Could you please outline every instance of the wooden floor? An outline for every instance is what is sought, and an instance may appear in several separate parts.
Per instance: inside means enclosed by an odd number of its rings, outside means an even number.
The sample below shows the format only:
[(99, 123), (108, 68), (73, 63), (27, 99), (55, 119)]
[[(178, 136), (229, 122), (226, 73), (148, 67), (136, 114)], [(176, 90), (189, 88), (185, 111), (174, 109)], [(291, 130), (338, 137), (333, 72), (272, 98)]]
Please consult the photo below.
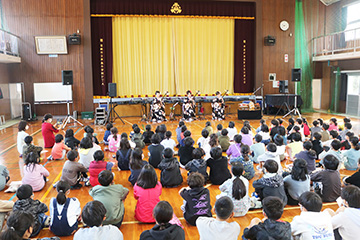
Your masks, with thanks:
[[(118, 171), (116, 166), (112, 169), (115, 174), (115, 183), (120, 184), (129, 189), (130, 193), (125, 201), (125, 214), (124, 221), (120, 229), (124, 235), (124, 239), (138, 239), (142, 231), (152, 228), (153, 224), (143, 224), (136, 221), (134, 217), (134, 213), (136, 202), (134, 198), (131, 184), (127, 181), (130, 171)], [(19, 167), (19, 155), (16, 147), (17, 125), (0, 131), (0, 163), (6, 166), (10, 170), (11, 181), (20, 181), (21, 177)], [(48, 155), (49, 157), (51, 149), (45, 149), (49, 152), (42, 154), (42, 164), (50, 171), (50, 177), (43, 190), (34, 194), (34, 199), (38, 199), (48, 205), (51, 198), (57, 195), (56, 189), (52, 187), (52, 184), (59, 180), (64, 161), (46, 161)], [(186, 239), (198, 239), (199, 237), (196, 227), (188, 225), (183, 218), (180, 208), (182, 204), (182, 199), (178, 193), (180, 188), (186, 186), (186, 171), (182, 169), (182, 174), (185, 181), (181, 186), (172, 189), (164, 188), (161, 196), (161, 200), (169, 201), (184, 227)], [(140, 121), (140, 118), (133, 117), (131, 118), (124, 118), (125, 125), (118, 120), (115, 125), (118, 129), (120, 133), (125, 132), (129, 133), (133, 123), (137, 123), (143, 129), (146, 124)], [(33, 136), (35, 145), (43, 146), (43, 140), (41, 132), (41, 121), (30, 122), (30, 128), (27, 132)], [(92, 200), (89, 194), (90, 187), (84, 187), (79, 190), (71, 190), (69, 197), (76, 197), (80, 200), (82, 208), (87, 202)], [(246, 216), (232, 219), (240, 224), (242, 232), (245, 227), (247, 227), (252, 218), (257, 217), (262, 218), (262, 210), (250, 211)], [(207, 120), (190, 122), (186, 124), (192, 133), (192, 136), (196, 142)], [(295, 206), (287, 206), (284, 211), (282, 220), (291, 221), (293, 217), (300, 213), (299, 207)], [(215, 130), (217, 124), (222, 123), (226, 128), (230, 120), (234, 121), (238, 130), (242, 127), (243, 121), (237, 119), (235, 115), (227, 116), (225, 121), (216, 122), (212, 120), (212, 126)], [(327, 114), (319, 113), (313, 113), (304, 115), (310, 123), (319, 117), (328, 120), (333, 116)], [(217, 186), (209, 184), (206, 186), (210, 191), (212, 207), (214, 205), (216, 197), (220, 192)], [(84, 124), (92, 125), (98, 135), (99, 142), (102, 138), (106, 128), (102, 126), (94, 126), (92, 121), (84, 121)], [(3, 190), (0, 194), (0, 199), (17, 201), (14, 193), (4, 193)], [(76, 138), (81, 139), (83, 136), (83, 128), (79, 126), (70, 126), (74, 130)], [(166, 122), (168, 130), (173, 131), (173, 138), (176, 139), (175, 130), (177, 126), (177, 122)], [(43, 229), (38, 237), (48, 237), (54, 235), (47, 229)], [(355, 133), (359, 133), (359, 119), (352, 119)], [(251, 125), (255, 130), (259, 125), (259, 120), (251, 120)], [(112, 153), (105, 152), (106, 160), (115, 162), (112, 157)], [(323, 206), (336, 209), (337, 203), (328, 203)], [(341, 170), (341, 175), (351, 175), (352, 171)], [(273, 116), (264, 116), (268, 125)], [(254, 179), (255, 180), (259, 178), (260, 174), (258, 171)], [(147, 156), (147, 147), (144, 150), (144, 156)], [(251, 183), (249, 192), (252, 193), (253, 189)], [(152, 124), (153, 130), (155, 130), (157, 124)], [(72, 237), (63, 237), (60, 239), (72, 239)], [(205, 117), (210, 121), (210, 116)], [(160, 177), (160, 173), (157, 169), (158, 176)], [(339, 120), (344, 117), (338, 117)]]

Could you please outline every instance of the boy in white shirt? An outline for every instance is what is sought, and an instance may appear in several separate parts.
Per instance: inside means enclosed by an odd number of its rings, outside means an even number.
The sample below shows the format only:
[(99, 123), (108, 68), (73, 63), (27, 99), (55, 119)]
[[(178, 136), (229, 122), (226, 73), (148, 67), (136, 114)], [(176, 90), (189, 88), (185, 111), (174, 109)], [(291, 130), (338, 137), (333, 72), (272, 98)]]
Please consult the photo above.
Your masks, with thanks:
[(336, 239), (342, 239), (347, 240), (354, 239), (358, 239), (360, 231), (360, 189), (354, 185), (350, 185), (343, 188), (341, 194), (342, 206), (335, 212), (331, 209), (326, 209), (332, 216), (331, 221), (334, 232)]
[(227, 129), (228, 133), (228, 138), (229, 136), (231, 142), (232, 141), (234, 140), (234, 137), (237, 133), (238, 135), (237, 129), (235, 127), (235, 123), (232, 121), (230, 121)]
[(227, 221), (233, 217), (234, 213), (233, 211), (234, 207), (232, 200), (229, 197), (225, 196), (218, 199), (215, 204), (214, 209), (216, 214), (216, 218), (204, 217), (199, 217), (196, 221), (196, 225), (198, 229), (200, 237), (200, 240), (218, 239), (237, 240), (240, 233), (240, 227), (238, 223), (234, 221), (235, 222), (228, 223)]
[(166, 131), (165, 134), (165, 139), (161, 141), (160, 145), (164, 146), (164, 149), (169, 148), (173, 150), (173, 153), (174, 151), (175, 153), (174, 148), (176, 145), (176, 144), (175, 140), (171, 139), (172, 133), (171, 131)]
[(89, 228), (81, 228), (76, 232), (74, 236), (74, 240), (90, 239), (97, 240), (107, 239), (108, 240), (123, 240), (123, 235), (119, 228), (112, 225), (108, 225), (102, 226), (103, 221), (105, 218), (106, 210), (103, 204), (99, 201), (93, 201), (87, 203), (83, 209), (82, 214), (82, 219)]
[(199, 138), (197, 142), (199, 148), (203, 148), (204, 150), (205, 145), (208, 145), (209, 143), (210, 138), (209, 137), (209, 131), (207, 129), (203, 129), (201, 133), (202, 137)]
[(331, 217), (329, 213), (325, 211), (321, 213), (322, 205), (322, 201), (321, 197), (317, 194), (313, 192), (308, 191), (303, 193), (299, 198), (299, 202), (301, 213), (299, 216), (295, 216), (291, 224), (291, 229), (292, 235), (294, 240), (305, 240), (310, 239), (329, 240), (333, 240), (334, 236), (331, 223)]

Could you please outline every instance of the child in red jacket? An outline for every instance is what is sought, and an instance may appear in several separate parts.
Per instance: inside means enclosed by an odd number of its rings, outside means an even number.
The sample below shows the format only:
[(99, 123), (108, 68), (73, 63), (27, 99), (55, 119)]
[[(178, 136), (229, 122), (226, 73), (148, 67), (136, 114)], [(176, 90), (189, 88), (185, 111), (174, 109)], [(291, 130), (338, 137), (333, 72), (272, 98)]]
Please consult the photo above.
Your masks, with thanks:
[(104, 161), (104, 155), (103, 151), (99, 150), (95, 152), (93, 156), (94, 157), (94, 161), (91, 162), (89, 167), (90, 181), (91, 186), (94, 186), (99, 185), (98, 178), (99, 173), (104, 170), (108, 170), (111, 171), (112, 166), (113, 168), (114, 163)]

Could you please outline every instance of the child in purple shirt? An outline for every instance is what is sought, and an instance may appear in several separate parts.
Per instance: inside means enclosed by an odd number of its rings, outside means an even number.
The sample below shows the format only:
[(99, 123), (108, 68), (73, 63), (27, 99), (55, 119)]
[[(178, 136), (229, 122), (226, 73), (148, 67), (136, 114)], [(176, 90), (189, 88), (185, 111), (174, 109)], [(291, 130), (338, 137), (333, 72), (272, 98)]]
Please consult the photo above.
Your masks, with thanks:
[(235, 144), (231, 144), (226, 153), (227, 154), (229, 158), (233, 158), (240, 157), (241, 155), (241, 148), (242, 136), (237, 134), (234, 136)]
[(253, 144), (252, 135), (249, 131), (251, 131), (245, 126), (241, 129), (242, 143), (244, 145), (252, 146), (251, 145)]

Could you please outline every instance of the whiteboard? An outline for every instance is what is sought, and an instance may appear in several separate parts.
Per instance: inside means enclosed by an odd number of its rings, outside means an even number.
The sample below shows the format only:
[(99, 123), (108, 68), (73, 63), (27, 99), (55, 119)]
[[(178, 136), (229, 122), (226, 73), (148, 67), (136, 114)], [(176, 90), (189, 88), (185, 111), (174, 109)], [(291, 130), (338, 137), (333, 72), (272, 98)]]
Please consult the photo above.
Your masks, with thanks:
[(72, 86), (70, 85), (62, 85), (62, 82), (55, 82), (53, 83), (34, 83), (34, 101), (37, 102), (53, 102), (68, 101), (72, 101)]

